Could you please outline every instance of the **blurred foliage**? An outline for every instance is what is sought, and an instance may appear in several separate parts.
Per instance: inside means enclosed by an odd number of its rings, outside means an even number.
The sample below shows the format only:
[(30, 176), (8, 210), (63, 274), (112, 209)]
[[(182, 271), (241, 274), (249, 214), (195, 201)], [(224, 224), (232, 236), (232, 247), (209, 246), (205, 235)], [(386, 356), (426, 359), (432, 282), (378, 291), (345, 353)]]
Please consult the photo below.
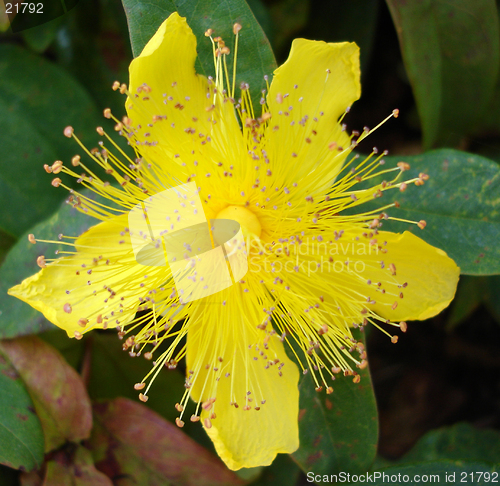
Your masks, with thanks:
[[(0, 464), (0, 485), (30, 485), (229, 484), (282, 485), (307, 484), (306, 471), (329, 474), (370, 470), (390, 474), (437, 474), (454, 473), (457, 485), (463, 474), (497, 470), (500, 463), (500, 222), (499, 218), (500, 102), (498, 3), (493, 0), (466, 1), (338, 0), (188, 0), (124, 0), (125, 7), (117, 0), (82, 0), (72, 3), (66, 14), (24, 30), (10, 29), (0, 11), (0, 77), (0, 145), (4, 148), (0, 169), (0, 329)], [(393, 195), (400, 203), (399, 217), (427, 221), (427, 229), (416, 234), (451, 254), (465, 273), (452, 306), (434, 319), (413, 325), (395, 347), (381, 332), (370, 332), (367, 341), (372, 381), (367, 370), (360, 385), (339, 376), (332, 395), (317, 395), (307, 375), (301, 382), (301, 448), (291, 456), (280, 456), (271, 466), (234, 475), (224, 468), (199, 424), (187, 423), (181, 431), (171, 424), (176, 415), (174, 405), (182, 394), (184, 378), (182, 369), (160, 373), (147, 405), (137, 401), (133, 385), (147, 373), (151, 364), (142, 358), (129, 359), (115, 335), (101, 331), (76, 342), (60, 331), (45, 332), (40, 339), (29, 335), (54, 328), (37, 311), (6, 295), (6, 289), (36, 271), (35, 258), (57, 248), (44, 242), (33, 246), (26, 241), (27, 232), (54, 241), (59, 233), (78, 235), (94, 222), (62, 203), (67, 193), (52, 187), (43, 166), (60, 159), (67, 163), (78, 149), (61, 134), (69, 123), (89, 148), (97, 144), (102, 109), (109, 107), (120, 117), (123, 113), (123, 97), (109, 88), (115, 79), (125, 82), (132, 51), (137, 55), (162, 19), (175, 9), (187, 17), (199, 38), (199, 72), (209, 72), (212, 46), (204, 42), (203, 31), (210, 26), (226, 33), (236, 20), (252, 28), (239, 52), (240, 76), (260, 88), (264, 76), (285, 60), (295, 36), (327, 41), (356, 41), (361, 48), (363, 96), (344, 119), (350, 130), (376, 125), (397, 107), (401, 116), (382, 125), (359, 149), (368, 153), (373, 145), (392, 152), (385, 163), (411, 162), (410, 177), (424, 171), (432, 176), (424, 186)], [(401, 223), (386, 221), (384, 229), (402, 230)], [(252, 95), (258, 104), (260, 92), (255, 90)]]

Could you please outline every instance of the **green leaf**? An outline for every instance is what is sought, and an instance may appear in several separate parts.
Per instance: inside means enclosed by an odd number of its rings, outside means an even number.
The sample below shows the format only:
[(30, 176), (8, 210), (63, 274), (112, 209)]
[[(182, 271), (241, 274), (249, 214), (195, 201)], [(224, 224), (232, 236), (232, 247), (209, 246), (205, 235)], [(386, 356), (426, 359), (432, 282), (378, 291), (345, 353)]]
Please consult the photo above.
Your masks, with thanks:
[[(398, 232), (410, 231), (430, 244), (443, 250), (454, 260), (461, 269), (461, 274), (476, 275), (490, 275), (500, 273), (500, 177), (500, 167), (495, 163), (485, 158), (454, 150), (442, 149), (415, 156), (395, 157), (384, 157), (386, 168), (394, 167), (400, 160), (411, 164), (411, 169), (403, 173), (403, 181), (417, 177), (422, 171), (431, 177), (423, 186), (417, 187), (410, 185), (404, 193), (395, 190), (386, 192), (382, 199), (376, 199), (362, 208), (376, 208), (396, 200), (400, 203), (400, 208), (386, 211), (390, 216), (417, 222), (424, 219), (428, 225), (421, 231), (416, 225), (388, 220), (383, 222), (382, 230)], [(375, 180), (369, 180), (369, 186), (373, 186)]]
[(217, 458), (189, 437), (176, 426), (165, 420), (142, 404), (123, 398), (111, 401), (94, 404), (95, 425), (90, 443), (98, 469), (105, 473), (110, 477), (129, 477), (129, 484), (156, 486), (174, 485), (185, 486), (237, 486), (245, 484)]
[(477, 429), (466, 423), (460, 423), (453, 426), (429, 432), (422, 438), (418, 442), (409, 453), (407, 453), (398, 463), (433, 461), (444, 459), (456, 461), (472, 461), (492, 463), (500, 463), (499, 453), (500, 449), (500, 432), (493, 430), (487, 430)]
[[(234, 23), (238, 22), (243, 27), (239, 35), (237, 75), (237, 87), (243, 81), (250, 85), (254, 108), (260, 115), (259, 104), (262, 89), (266, 88), (264, 75), (272, 76), (276, 63), (268, 40), (247, 4), (244, 0), (205, 0), (201, 2), (197, 0), (122, 0), (127, 17), (134, 56), (138, 56), (146, 44), (163, 21), (175, 11), (185, 18), (197, 37), (198, 45), (198, 53), (197, 72), (206, 76), (214, 75), (213, 51), (211, 41), (203, 34), (210, 28), (214, 30), (214, 35), (222, 37), (228, 46), (232, 49), (234, 36), (232, 31)], [(228, 63), (229, 77), (232, 80), (232, 63)]]
[(35, 52), (42, 53), (47, 49), (54, 40), (57, 34), (57, 32), (64, 18), (61, 16), (40, 25), (22, 31), (22, 36), (27, 45)]
[(79, 84), (58, 66), (13, 44), (1, 44), (0, 49), (0, 132), (2, 136), (2, 172), (0, 176), (0, 206), (9, 209), (0, 212), (0, 229), (14, 236), (18, 237), (36, 223), (53, 213), (66, 193), (49, 185), (52, 177), (44, 172), (43, 164), (52, 164), (57, 158), (67, 162), (78, 150), (78, 145), (62, 136), (65, 126), (76, 123), (75, 133), (89, 141), (92, 132), (92, 141), (96, 140), (95, 126), (99, 115), (88, 95)]
[(8, 361), (6, 357), (0, 354), (0, 411), (0, 463), (15, 469), (30, 470), (41, 466), (44, 456), (44, 438), (41, 425), (35, 413), (33, 403), (20, 377), (15, 369)]
[[(333, 394), (317, 393), (310, 374), (305, 375), (299, 383), (300, 395), (299, 427), (300, 447), (292, 456), (305, 472), (312, 471), (316, 474), (327, 474), (340, 471), (358, 473), (367, 470), (375, 458), (378, 436), (377, 411), (374, 393), (368, 368), (359, 371), (362, 380), (357, 384), (353, 383), (352, 378), (339, 375), (333, 384)], [(361, 334), (356, 330), (355, 338), (360, 339)]]
[(457, 0), (450, 2), (435, 0), (415, 1), (387, 0), (398, 34), (404, 62), (413, 89), (421, 119), (425, 148), (442, 145), (456, 145), (464, 135), (471, 133), (484, 112), (492, 96), (499, 68), (499, 27), (496, 0)]
[[(395, 484), (436, 483), (459, 486), (464, 484), (483, 485), (489, 485), (496, 477), (498, 481), (498, 467), (484, 462), (467, 462), (457, 461), (441, 460), (439, 461), (390, 467), (373, 472), (365, 473), (364, 478), (355, 482), (361, 486), (367, 485), (382, 486), (386, 486)], [(365, 480), (367, 474), (369, 479)]]
[(291, 459), (289, 455), (279, 454), (270, 466), (263, 468), (262, 474), (260, 476), (257, 480), (251, 483), (252, 486), (292, 486), (296, 484), (300, 474), (300, 469)]
[[(0, 338), (8, 338), (40, 332), (52, 328), (52, 324), (47, 321), (42, 314), (23, 302), (6, 294), (7, 290), (40, 270), (36, 263), (37, 256), (44, 255), (48, 258), (52, 258), (55, 251), (61, 246), (50, 243), (38, 243), (34, 245), (28, 242), (27, 233), (16, 243), (7, 256), (4, 263), (0, 268)], [(59, 234), (72, 235), (79, 235), (92, 225), (96, 224), (96, 220), (79, 212), (71, 206), (64, 203), (53, 216), (31, 228), (30, 233), (34, 233), (37, 238), (57, 241)]]
[(484, 288), (486, 284), (485, 276), (481, 278), (469, 276), (462, 276), (459, 282), (455, 299), (454, 299), (449, 317), (447, 323), (447, 329), (449, 330), (458, 325), (470, 316), (480, 305), (484, 299)]
[(92, 424), (91, 404), (84, 385), (78, 373), (66, 363), (64, 359), (57, 351), (37, 337), (32, 336), (0, 342), (0, 350), (11, 362), (23, 380), (33, 400), (36, 412), (41, 422), (45, 438), (45, 452), (49, 452), (59, 447), (68, 441), (78, 442), (89, 437)]

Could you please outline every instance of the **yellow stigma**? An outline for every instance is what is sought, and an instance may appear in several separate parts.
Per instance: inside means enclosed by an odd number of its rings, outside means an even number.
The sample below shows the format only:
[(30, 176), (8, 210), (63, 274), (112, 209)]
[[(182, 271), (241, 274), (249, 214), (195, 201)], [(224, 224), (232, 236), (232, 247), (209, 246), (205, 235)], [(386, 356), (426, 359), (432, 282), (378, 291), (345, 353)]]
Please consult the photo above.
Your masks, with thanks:
[(253, 212), (243, 206), (231, 205), (222, 210), (217, 214), (216, 219), (230, 219), (239, 223), (244, 234), (247, 235), (251, 233), (258, 237), (261, 236), (262, 229), (258, 218)]

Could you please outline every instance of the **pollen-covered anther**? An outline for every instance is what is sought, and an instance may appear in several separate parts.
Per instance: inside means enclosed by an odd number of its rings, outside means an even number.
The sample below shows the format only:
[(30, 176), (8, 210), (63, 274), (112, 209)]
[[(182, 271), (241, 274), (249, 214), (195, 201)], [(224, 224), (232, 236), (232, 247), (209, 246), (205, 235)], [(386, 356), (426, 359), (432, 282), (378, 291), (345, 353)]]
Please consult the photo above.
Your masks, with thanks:
[(84, 318), (80, 318), (82, 319), (79, 319), (78, 324), (80, 327), (86, 327), (88, 323), (88, 319)]
[(236, 22), (233, 26), (233, 34), (235, 35), (239, 33), (239, 30), (240, 32), (242, 28), (241, 24), (237, 23)]
[(105, 118), (110, 119), (111, 117), (111, 109), (109, 108), (107, 108), (103, 110), (103, 114)]
[(99, 126), (100, 127), (96, 127), (96, 131), (99, 135), (104, 136), (104, 132), (103, 128)]
[(425, 220), (420, 220), (417, 224), (418, 227), (423, 230), (426, 227), (426, 223), (427, 224)]
[(190, 421), (193, 422), (198, 422), (200, 419), (201, 418), (197, 415), (193, 414), (190, 418)]
[(140, 390), (144, 389), (145, 385), (145, 383), (137, 383), (134, 385), (134, 389), (139, 391)]
[(153, 356), (154, 355), (150, 352), (146, 352), (145, 354), (144, 352), (144, 358), (148, 360), (152, 360)]
[(210, 419), (209, 418), (205, 418), (204, 420), (204, 424), (205, 428), (209, 429), (210, 428), (212, 427), (212, 423)]
[(177, 403), (175, 404), (175, 408), (178, 412), (182, 412), (184, 411), (184, 407), (181, 404)]
[(55, 178), (51, 181), (51, 185), (54, 187), (59, 187), (62, 182), (60, 178)]
[(119, 89), (120, 87), (120, 82), (118, 81), (114, 81), (112, 87), (113, 90), (115, 91)]
[(353, 383), (359, 383), (361, 380), (361, 376), (358, 374), (356, 374), (353, 378)]
[(395, 335), (391, 337), (391, 343), (395, 344), (396, 343), (398, 342), (398, 336)]
[(72, 307), (70, 303), (65, 303), (63, 307), (64, 312), (70, 314), (72, 311)]
[(339, 367), (332, 367), (331, 370), (333, 374), (337, 374), (341, 372), (341, 368)]
[(127, 90), (127, 85), (124, 83), (123, 82), (120, 86), (120, 90), (119, 88), (120, 94), (125, 94)]
[(184, 425), (184, 423), (178, 416), (175, 420), (176, 425), (180, 428), (182, 428)]
[(210, 37), (213, 33), (214, 32), (213, 29), (210, 28), (205, 31), (205, 35), (206, 37)]
[(409, 164), (405, 162), (401, 161), (402, 162), (398, 162), (397, 165), (400, 169), (402, 171), (406, 171), (410, 169), (410, 164)]
[(36, 244), (36, 240), (34, 234), (29, 234), (28, 237), (28, 241), (32, 244)]
[(144, 393), (140, 393), (139, 395), (139, 399), (143, 402), (147, 402), (149, 397), (148, 396), (143, 394)]
[(399, 114), (399, 109), (394, 109), (392, 113), (394, 117), (394, 118), (398, 118)]
[(61, 172), (63, 166), (63, 162), (59, 160), (56, 161), (51, 165), (52, 173), (57, 174), (60, 172)]
[(48, 173), (52, 173), (52, 167), (47, 164), (43, 164), (45, 165), (43, 166), (45, 171)]
[(202, 408), (207, 411), (211, 409), (213, 405), (213, 404), (216, 400), (216, 398), (209, 398), (209, 399), (202, 403)]
[(83, 338), (83, 334), (77, 331), (75, 331), (74, 334), (75, 339), (80, 340)]
[(404, 192), (407, 188), (407, 184), (403, 182), (403, 183), (400, 184), (399, 188), (400, 192)]
[(392, 275), (396, 275), (396, 267), (394, 263), (392, 263), (389, 265), (389, 269)]
[(63, 134), (64, 132), (64, 136), (68, 137), (66, 138), (71, 138), (73, 136), (74, 130), (72, 126), (68, 126), (64, 129)]
[(71, 162), (72, 166), (77, 167), (80, 163), (81, 159), (80, 155), (76, 155), (72, 157)]
[(318, 331), (318, 334), (321, 335), (325, 334), (327, 333), (329, 329), (327, 325), (325, 324), (324, 323)]
[(403, 333), (407, 332), (407, 327), (408, 329), (407, 323), (404, 321), (403, 321), (399, 323), (399, 326), (401, 330)]
[(46, 267), (46, 263), (45, 258), (43, 255), (40, 255), (37, 259), (37, 264), (40, 268), (44, 268)]
[(421, 172), (420, 174), (419, 172), (419, 178), (423, 180), (423, 181), (427, 181), (429, 179), (429, 175), (425, 173)]

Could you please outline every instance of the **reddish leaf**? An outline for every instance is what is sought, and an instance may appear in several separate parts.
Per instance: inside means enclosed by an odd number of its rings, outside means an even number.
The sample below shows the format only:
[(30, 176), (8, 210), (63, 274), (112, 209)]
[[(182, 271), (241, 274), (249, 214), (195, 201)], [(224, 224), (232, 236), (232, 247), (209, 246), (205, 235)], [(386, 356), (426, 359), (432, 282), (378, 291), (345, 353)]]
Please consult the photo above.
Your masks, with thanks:
[(47, 463), (46, 472), (43, 486), (113, 486), (111, 479), (96, 469), (94, 465), (91, 453), (83, 447), (79, 447), (76, 451), (70, 462), (67, 461), (67, 457), (62, 453), (57, 454), (54, 459)]
[(94, 404), (95, 427), (90, 441), (93, 449), (97, 467), (113, 479), (118, 477), (123, 478), (123, 484), (136, 484), (152, 486), (163, 486), (167, 483), (185, 486), (229, 485), (234, 486), (242, 485), (243, 481), (225, 467), (221, 461), (185, 434), (177, 427), (143, 405), (124, 398), (118, 398), (114, 400)]
[(92, 424), (92, 414), (90, 401), (82, 381), (77, 372), (66, 363), (64, 359), (57, 351), (37, 337), (32, 336), (11, 340), (6, 340), (0, 343), (0, 349), (10, 360), (26, 385), (34, 403), (37, 414), (41, 422), (45, 438), (45, 452), (56, 449), (67, 441), (79, 441), (89, 437)]

